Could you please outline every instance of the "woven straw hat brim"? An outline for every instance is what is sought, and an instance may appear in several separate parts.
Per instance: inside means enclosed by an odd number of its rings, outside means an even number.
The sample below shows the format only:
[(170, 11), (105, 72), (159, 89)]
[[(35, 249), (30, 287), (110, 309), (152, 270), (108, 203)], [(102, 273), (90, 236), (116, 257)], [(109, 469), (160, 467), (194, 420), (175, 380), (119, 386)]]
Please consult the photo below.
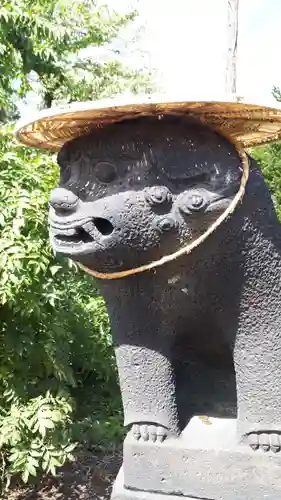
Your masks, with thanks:
[(28, 146), (54, 152), (59, 150), (63, 144), (79, 136), (92, 132), (94, 129), (126, 119), (133, 119), (141, 116), (164, 115), (170, 114), (177, 115), (188, 115), (192, 117), (241, 143), (244, 147), (248, 147), (276, 141), (281, 139), (281, 110), (265, 106), (220, 100), (214, 101), (189, 101), (169, 100), (148, 96), (144, 98), (130, 98), (129, 102), (122, 99), (112, 99), (86, 103), (76, 103), (60, 109), (49, 109), (40, 113), (32, 120), (25, 120), (18, 123), (15, 133), (18, 140)]

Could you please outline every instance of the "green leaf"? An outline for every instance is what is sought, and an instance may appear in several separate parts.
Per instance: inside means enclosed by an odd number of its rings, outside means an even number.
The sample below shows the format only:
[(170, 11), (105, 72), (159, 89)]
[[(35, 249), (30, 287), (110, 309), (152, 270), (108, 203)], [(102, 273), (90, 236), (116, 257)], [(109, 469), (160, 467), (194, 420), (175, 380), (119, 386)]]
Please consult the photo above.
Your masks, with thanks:
[(57, 266), (52, 266), (50, 267), (50, 271), (53, 277), (61, 268), (61, 266), (59, 266), (55, 265)]
[(26, 466), (26, 470), (28, 470), (28, 473), (33, 476), (36, 476), (37, 472), (36, 474), (36, 469), (34, 465), (29, 460)]
[(32, 449), (30, 453), (31, 453), (32, 457), (41, 457), (42, 455), (42, 451)]
[(70, 453), (77, 447), (77, 443), (72, 443), (70, 444), (64, 448), (64, 452), (68, 454), (69, 453)]
[(21, 477), (24, 483), (27, 483), (29, 478), (29, 470), (26, 468), (22, 474)]
[(52, 475), (55, 476), (56, 476), (56, 469), (54, 465), (51, 465), (49, 468), (49, 473), (50, 471)]
[(42, 437), (45, 437), (47, 429), (53, 429), (55, 426), (54, 422), (52, 420), (48, 419), (40, 419), (39, 421), (39, 425), (38, 430)]

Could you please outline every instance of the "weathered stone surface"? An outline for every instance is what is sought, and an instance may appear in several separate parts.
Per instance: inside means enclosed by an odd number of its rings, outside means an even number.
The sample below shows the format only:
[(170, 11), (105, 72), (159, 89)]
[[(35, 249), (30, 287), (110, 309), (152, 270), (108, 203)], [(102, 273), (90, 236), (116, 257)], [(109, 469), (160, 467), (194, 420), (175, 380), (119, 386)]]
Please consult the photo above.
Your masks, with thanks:
[(224, 498), (236, 500), (260, 500), (265, 498), (276, 499), (281, 498), (281, 456), (252, 450), (241, 445), (237, 445), (236, 424), (235, 419), (202, 419), (194, 417), (182, 434), (181, 438), (170, 438), (160, 444), (146, 442), (138, 443), (129, 435), (126, 440), (124, 446), (124, 452), (123, 481), (126, 488), (142, 491), (160, 492), (167, 495), (183, 495), (188, 497), (217, 499)]
[[(280, 499), (279, 459), (281, 427), (281, 232), (272, 200), (257, 164), (250, 158), (251, 169), (245, 197), (232, 216), (195, 251), (151, 272), (113, 281), (96, 280), (106, 301), (112, 327), (126, 425), (130, 433), (124, 447), (125, 481), (153, 492), (177, 493), (215, 499)], [(50, 228), (51, 240), (55, 250), (98, 272), (111, 272), (136, 267), (171, 253), (200, 235), (224, 211), (239, 188), (241, 172), (240, 159), (233, 145), (212, 131), (194, 122), (173, 117), (160, 120), (144, 118), (109, 126), (65, 144), (58, 156), (61, 172), (61, 184), (51, 195)], [(199, 415), (231, 419), (231, 444), (226, 448), (221, 434), (216, 447), (209, 444), (217, 424), (205, 435), (208, 445), (202, 443), (201, 431), (189, 432), (192, 417)], [(226, 423), (222, 419), (218, 425), (221, 430)]]
[(231, 475), (231, 481), (229, 481), (230, 476), (217, 477), (217, 483), (211, 481), (214, 475), (203, 475), (195, 480), (190, 487), (190, 496), (181, 494), (180, 487), (177, 494), (173, 493), (164, 493), (153, 491), (140, 490), (124, 487), (124, 483), (123, 470), (121, 469), (115, 482), (111, 496), (112, 500), (164, 500), (168, 498), (171, 500), (179, 500), (184, 498), (186, 500), (249, 500), (280, 500), (280, 494), (281, 490), (280, 481), (280, 459), (276, 462), (267, 458), (268, 466), (260, 469), (258, 463), (254, 464), (246, 463), (243, 455), (243, 466), (244, 464), (243, 474), (238, 476), (236, 469), (236, 477)]

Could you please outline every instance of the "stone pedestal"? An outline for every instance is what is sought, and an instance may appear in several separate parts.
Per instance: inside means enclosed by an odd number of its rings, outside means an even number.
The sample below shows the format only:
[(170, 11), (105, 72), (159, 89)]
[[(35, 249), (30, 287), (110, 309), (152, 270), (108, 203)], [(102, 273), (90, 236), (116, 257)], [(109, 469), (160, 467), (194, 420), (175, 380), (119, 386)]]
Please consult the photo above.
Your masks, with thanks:
[[(119, 473), (114, 484), (112, 493), (111, 500), (167, 500), (167, 496), (161, 493), (130, 489), (124, 486), (124, 480), (123, 467)], [(181, 500), (184, 498), (180, 495), (169, 495), (169, 500)], [(185, 500), (194, 500), (194, 498), (184, 496)], [(195, 500), (210, 500), (208, 499), (202, 499), (198, 498)]]
[(169, 497), (175, 500), (183, 496), (187, 499), (210, 500), (281, 500), (281, 455), (260, 451), (253, 451), (250, 447), (243, 445), (237, 445), (236, 428), (236, 420), (193, 417), (179, 439), (168, 439), (162, 443), (136, 442), (130, 434), (126, 439), (124, 445), (124, 462), (113, 489), (112, 500), (156, 500)]

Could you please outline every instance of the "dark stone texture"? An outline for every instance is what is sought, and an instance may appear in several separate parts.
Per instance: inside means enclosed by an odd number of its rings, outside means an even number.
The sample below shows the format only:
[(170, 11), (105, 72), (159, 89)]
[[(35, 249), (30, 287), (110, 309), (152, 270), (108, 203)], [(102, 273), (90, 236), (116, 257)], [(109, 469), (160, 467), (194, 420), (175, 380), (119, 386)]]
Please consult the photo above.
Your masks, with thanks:
[[(199, 498), (204, 493), (215, 499), (280, 499), (280, 485), (275, 473), (280, 463), (281, 401), (280, 393), (281, 385), (281, 291), (281, 233), (271, 197), (257, 164), (250, 158), (251, 168), (245, 197), (232, 216), (198, 248), (191, 253), (150, 272), (112, 281), (97, 280), (106, 302), (112, 327), (126, 425), (131, 433), (124, 445), (124, 473), (140, 487), (137, 477), (147, 477), (147, 489), (159, 493), (176, 493), (178, 487), (182, 494)], [(209, 129), (190, 121), (173, 117), (163, 119), (143, 118), (109, 126), (65, 144), (58, 156), (61, 172), (61, 184), (51, 195), (50, 228), (51, 240), (55, 250), (99, 272), (109, 272), (136, 267), (171, 253), (200, 235), (228, 205), (239, 187), (241, 172), (240, 160), (233, 145)], [(188, 432), (190, 419), (197, 415), (229, 419), (235, 431), (231, 446), (225, 451), (221, 432), (216, 448), (204, 446), (199, 435), (196, 453), (190, 443)], [(224, 493), (216, 493), (213, 478), (220, 464), (227, 464), (241, 473), (234, 491), (224, 467), (219, 479), (226, 484)], [(251, 468), (271, 475), (272, 479), (262, 488), (249, 472)], [(197, 464), (192, 470), (184, 461), (185, 452)], [(171, 478), (171, 491), (166, 490), (165, 474)], [(142, 458), (140, 462), (132, 453), (139, 448)], [(202, 484), (195, 480), (202, 469)], [(156, 482), (162, 469), (164, 481)]]
[[(181, 460), (175, 460), (175, 466), (170, 470), (166, 467), (163, 472), (162, 481), (165, 485), (166, 477), (170, 480), (169, 473), (173, 472), (174, 487), (169, 489), (177, 493), (161, 493), (155, 489), (149, 490), (124, 487), (124, 472), (122, 467), (114, 484), (111, 499), (116, 500), (167, 500), (179, 500), (183, 498), (189, 500), (280, 500), (281, 490), (280, 472), (281, 466), (281, 458), (262, 456), (260, 461), (251, 459), (246, 453), (234, 453), (230, 451), (226, 453), (216, 454), (214, 452), (203, 454), (202, 458), (195, 453), (187, 459), (186, 454), (182, 453)], [(156, 479), (159, 475), (159, 469), (154, 465), (153, 469), (147, 469), (147, 475), (153, 475), (156, 470)], [(174, 450), (170, 449), (169, 459), (173, 462), (175, 454)], [(189, 486), (189, 496), (182, 494)], [(141, 469), (141, 477), (145, 478), (145, 473)], [(147, 455), (152, 450), (148, 449)], [(146, 444), (142, 446), (151, 447)], [(195, 463), (199, 458), (199, 463)]]
[(211, 419), (209, 425), (195, 416), (184, 431), (181, 439), (170, 438), (163, 443), (137, 443), (130, 435), (126, 439), (124, 450), (123, 484), (125, 488), (143, 491), (158, 491), (164, 494), (189, 496), (198, 498), (240, 500), (259, 500), (265, 498), (272, 500), (281, 500), (281, 458), (280, 454), (276, 456), (262, 451), (254, 452), (248, 447), (245, 451), (245, 446), (237, 444), (236, 435), (236, 421), (232, 419)]
[[(121, 468), (118, 474), (112, 490), (111, 500), (167, 500), (167, 495), (159, 493), (151, 492), (140, 490), (135, 490), (124, 487), (124, 479), (123, 468)], [(183, 498), (182, 495), (177, 495), (169, 494), (169, 500), (180, 500)], [(194, 500), (194, 497), (189, 497), (183, 496), (187, 500)], [(197, 500), (211, 500), (213, 499), (201, 498), (197, 497)]]

